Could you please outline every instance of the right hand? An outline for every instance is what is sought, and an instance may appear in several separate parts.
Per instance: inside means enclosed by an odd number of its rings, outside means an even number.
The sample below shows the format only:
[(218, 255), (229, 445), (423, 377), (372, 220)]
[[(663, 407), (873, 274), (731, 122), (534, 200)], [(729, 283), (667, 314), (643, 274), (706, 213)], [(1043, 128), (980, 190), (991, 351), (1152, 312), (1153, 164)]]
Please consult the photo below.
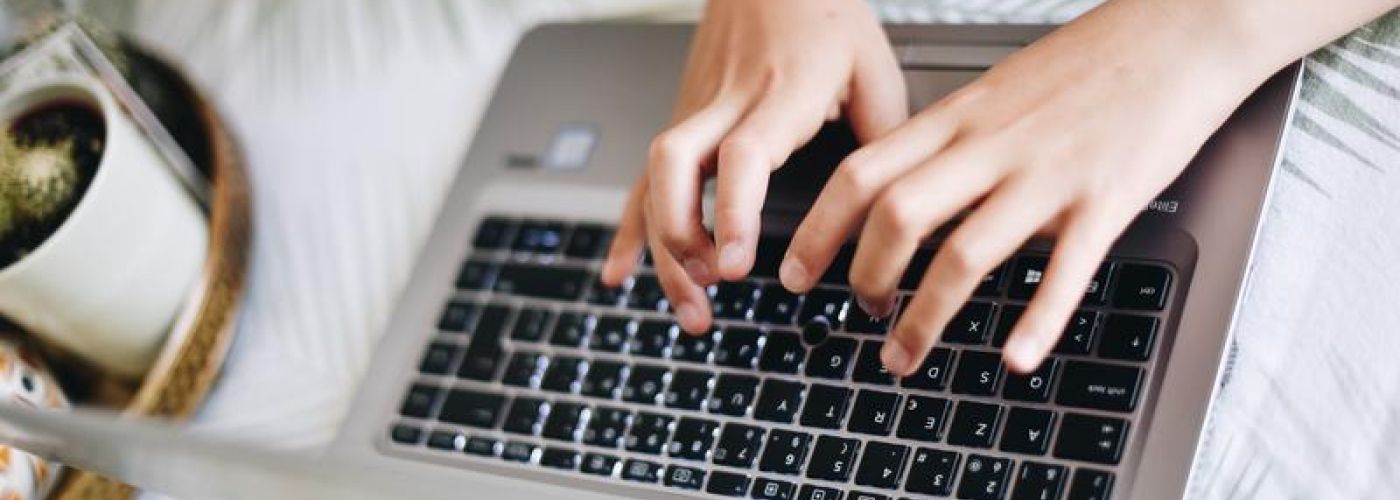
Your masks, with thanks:
[[(704, 288), (720, 279), (739, 280), (751, 271), (760, 230), (760, 216), (770, 173), (782, 165), (793, 151), (810, 140), (825, 121), (844, 115), (861, 141), (868, 142), (899, 125), (908, 115), (903, 76), (880, 24), (864, 0), (711, 0), (695, 35), (671, 125), (652, 141), (646, 170), (633, 186), (601, 276), (604, 284), (616, 286), (634, 272), (643, 249), (650, 246), (658, 279), (667, 295), (681, 328), (695, 334), (709, 329), (712, 314)], [(702, 203), (705, 180), (712, 176), (717, 178), (713, 241), (703, 222)]]

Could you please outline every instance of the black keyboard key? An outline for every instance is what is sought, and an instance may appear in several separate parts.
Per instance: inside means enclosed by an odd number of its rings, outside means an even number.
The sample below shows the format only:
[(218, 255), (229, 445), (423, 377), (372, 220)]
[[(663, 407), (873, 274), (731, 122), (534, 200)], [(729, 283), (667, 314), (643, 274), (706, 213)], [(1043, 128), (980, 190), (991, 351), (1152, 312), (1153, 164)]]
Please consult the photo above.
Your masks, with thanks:
[(710, 477), (706, 485), (706, 492), (720, 496), (733, 497), (744, 497), (748, 491), (750, 480), (748, 476), (741, 474), (719, 471), (710, 472)]
[(505, 326), (511, 317), (511, 310), (504, 306), (492, 305), (483, 309), (480, 319), (472, 330), (471, 338), (458, 371), (458, 376), (462, 378), (481, 381), (493, 381), (496, 373), (506, 363), (507, 359), (502, 346)]
[(910, 395), (905, 402), (897, 433), (898, 438), (929, 442), (936, 442), (940, 440), (950, 404), (947, 399)]
[(679, 329), (674, 322), (658, 320), (644, 320), (639, 325), (629, 345), (629, 351), (632, 355), (659, 358), (665, 357), (675, 337), (679, 334)]
[(595, 361), (591, 363), (580, 387), (580, 394), (590, 397), (604, 399), (616, 399), (621, 391), (621, 384), (625, 368), (624, 364), (608, 361)]
[(528, 352), (515, 352), (512, 356), (502, 377), (502, 383), (510, 386), (530, 388), (536, 385), (539, 374), (547, 361), (541, 354)]
[(644, 460), (628, 459), (625, 463), (620, 476), (625, 480), (649, 483), (655, 483), (660, 480), (662, 465), (657, 463)]
[(400, 415), (415, 418), (428, 418), (441, 393), (440, 388), (421, 384), (415, 384), (409, 390), (400, 407)]
[(847, 429), (852, 432), (871, 435), (884, 436), (888, 435), (893, 428), (898, 407), (899, 408), (900, 396), (895, 393), (877, 391), (862, 389), (858, 393)]
[(773, 283), (764, 286), (761, 291), (761, 295), (757, 305), (753, 311), (753, 320), (757, 322), (784, 325), (792, 325), (797, 313), (800, 297), (789, 292), (781, 284)]
[(1005, 345), (1014, 326), (1018, 323), (1020, 318), (1025, 311), (1025, 306), (1008, 304), (1003, 306), (996, 323), (996, 327), (992, 339), (992, 346), (1000, 348)]
[(890, 497), (880, 494), (855, 490), (847, 493), (846, 500), (890, 500)]
[(1114, 268), (1111, 262), (1104, 262), (1100, 266), (1087, 285), (1083, 302), (1087, 304), (1098, 305), (1106, 304), (1108, 286), (1110, 281), (1111, 274)]
[(749, 369), (753, 368), (759, 353), (760, 345), (763, 334), (757, 329), (745, 327), (728, 327), (724, 331), (720, 340), (714, 352), (713, 361), (715, 365), (738, 368)]
[(902, 379), (900, 384), (906, 388), (911, 388), (938, 391), (942, 390), (946, 387), (954, 358), (954, 352), (946, 348), (934, 348), (925, 358), (918, 371)]
[(991, 323), (995, 308), (993, 304), (981, 302), (969, 302), (963, 306), (951, 320), (945, 329), (942, 338), (944, 342), (980, 345), (986, 343), (987, 335), (991, 330)]
[(1086, 415), (1074, 413), (1064, 413), (1060, 427), (1059, 435), (1055, 448), (1054, 455), (1059, 458), (1078, 460), (1115, 466), (1121, 459), (1127, 438), (1129, 423), (1122, 419)]
[(685, 460), (700, 461), (705, 461), (714, 441), (714, 436), (719, 427), (716, 422), (699, 418), (683, 417), (679, 421), (674, 430), (667, 450), (669, 456)]
[(464, 302), (454, 302), (448, 304), (442, 314), (438, 326), (439, 330), (450, 332), (465, 332), (469, 326), (472, 326), (480, 314), (480, 308), (477, 304)]
[(564, 224), (556, 222), (550, 222), (528, 221), (520, 225), (517, 230), (512, 245), (512, 251), (551, 255), (559, 252), (562, 247), (565, 234), (567, 230)]
[(580, 259), (595, 259), (605, 255), (612, 236), (612, 230), (605, 226), (594, 224), (580, 224), (573, 229), (563, 253), (568, 257)]
[(528, 463), (532, 461), (537, 451), (537, 446), (530, 443), (515, 441), (511, 441), (506, 443), (502, 452), (501, 457), (505, 460), (515, 462)]
[(632, 425), (624, 441), (625, 446), (628, 451), (659, 455), (670, 438), (670, 427), (673, 420), (672, 416), (641, 412), (634, 417)]
[(1146, 361), (1151, 355), (1158, 327), (1158, 321), (1155, 317), (1116, 314), (1108, 316), (1104, 326), (1103, 335), (1098, 347), (1099, 357), (1130, 361)]
[(503, 395), (464, 390), (454, 390), (449, 392), (444, 402), (438, 419), (443, 422), (485, 429), (494, 428), (506, 400)]
[(1094, 311), (1080, 310), (1074, 313), (1066, 327), (1054, 350), (1055, 353), (1064, 354), (1089, 354), (1098, 330), (1100, 313)]
[(432, 343), (424, 354), (419, 366), (419, 372), (424, 374), (439, 375), (445, 375), (450, 372), (452, 363), (455, 359), (459, 350), (458, 347), (452, 344), (438, 343)]
[(713, 452), (713, 460), (715, 464), (741, 468), (750, 468), (758, 456), (760, 448), (763, 442), (764, 430), (760, 428), (746, 425), (730, 423), (725, 425)]
[(1064, 466), (1043, 464), (1028, 461), (1023, 462), (1017, 475), (1012, 495), (1012, 500), (1056, 500), (1060, 498), (1066, 482), (1067, 470)]
[(752, 413), (755, 419), (787, 424), (792, 423), (794, 417), (803, 400), (804, 386), (801, 382), (793, 382), (774, 379), (768, 379), (763, 381), (759, 397)]
[(485, 291), (493, 289), (499, 275), (500, 266), (495, 263), (475, 259), (466, 261), (459, 271), (455, 283), (456, 287), (460, 290)]
[(711, 330), (701, 334), (679, 333), (674, 342), (671, 353), (671, 359), (696, 363), (708, 363), (714, 349), (717, 332), (716, 328)]
[(491, 438), (473, 436), (467, 440), (464, 452), (468, 454), (486, 457), (496, 457), (501, 451), (502, 446), (498, 440)]
[(807, 455), (812, 439), (811, 434), (775, 429), (770, 432), (759, 466), (760, 471), (791, 475), (799, 474)]
[(1113, 473), (1083, 468), (1077, 468), (1074, 473), (1067, 500), (1110, 500), (1114, 479)]
[(631, 413), (624, 409), (605, 407), (598, 407), (593, 409), (587, 425), (583, 433), (583, 442), (589, 445), (610, 448), (617, 448), (621, 442), (628, 425), (632, 419)]
[(796, 485), (790, 482), (764, 478), (757, 478), (752, 488), (751, 497), (756, 500), (792, 500), (795, 493)]
[(835, 329), (839, 328), (845, 320), (851, 297), (848, 291), (841, 289), (817, 288), (812, 290), (806, 295), (797, 319), (798, 324), (805, 324), (819, 317), (824, 318)]
[(540, 389), (548, 391), (569, 394), (575, 393), (582, 373), (587, 368), (587, 362), (578, 358), (561, 356), (555, 358), (550, 364), (540, 382)]
[(1054, 358), (1046, 358), (1036, 370), (1028, 374), (1022, 375), (1013, 374), (1008, 375), (1003, 392), (1003, 397), (1008, 400), (1043, 403), (1049, 400), (1050, 389), (1059, 365), (1059, 360)]
[(807, 354), (800, 337), (795, 333), (788, 331), (769, 331), (759, 361), (759, 369), (766, 372), (797, 374)]
[(807, 467), (807, 478), (839, 482), (844, 482), (848, 480), (855, 465), (855, 460), (861, 447), (861, 442), (854, 439), (847, 439), (830, 436), (820, 436), (813, 448), (811, 458)]
[(1126, 309), (1151, 310), (1161, 310), (1165, 304), (1171, 280), (1171, 274), (1166, 268), (1152, 265), (1130, 264), (1124, 264), (1119, 268), (1117, 282), (1113, 297), (1114, 306)]
[(709, 392), (711, 382), (714, 377), (714, 373), (690, 370), (677, 370), (673, 375), (664, 397), (665, 406), (672, 408), (692, 410), (700, 410), (703, 406)]
[(704, 480), (706, 472), (699, 468), (674, 465), (668, 465), (664, 477), (664, 484), (669, 487), (692, 490), (700, 490)]
[(507, 219), (496, 217), (490, 217), (483, 220), (478, 226), (473, 241), (474, 248), (482, 250), (495, 250), (504, 248), (510, 241), (515, 226), (514, 222)]
[(811, 484), (803, 484), (797, 496), (797, 500), (842, 500), (843, 491), (833, 488), (813, 485)]
[(513, 399), (507, 413), (502, 428), (506, 432), (524, 435), (537, 435), (547, 404), (544, 400), (533, 398), (522, 398)]
[(636, 365), (631, 368), (626, 384), (623, 389), (622, 397), (625, 402), (646, 404), (657, 404), (658, 400), (665, 385), (668, 372), (665, 368), (645, 365)]
[(545, 448), (540, 457), (539, 464), (546, 467), (567, 470), (573, 470), (578, 468), (579, 458), (579, 453), (571, 449), (551, 448)]
[(832, 326), (825, 317), (819, 317), (802, 325), (801, 333), (804, 344), (811, 346), (815, 346), (820, 345), (827, 340), (832, 332)]
[(958, 491), (958, 497), (962, 499), (977, 500), (1000, 500), (1004, 498), (1013, 465), (1013, 460), (972, 454), (968, 456)]
[(956, 373), (953, 380), (952, 389), (953, 393), (986, 396), (995, 395), (1004, 370), (1000, 354), (980, 351), (964, 351), (961, 356)]
[(949, 431), (948, 442), (953, 445), (983, 448), (991, 448), (1002, 415), (1002, 408), (994, 404), (988, 404), (970, 401), (960, 401), (957, 405), (956, 411)]
[(562, 301), (574, 301), (580, 299), (586, 288), (593, 278), (589, 271), (583, 269), (552, 267), (541, 267), (519, 263), (503, 265), (495, 282), (494, 290), (499, 293)]
[(646, 311), (665, 312), (669, 306), (665, 293), (656, 277), (651, 275), (639, 275), (634, 279), (632, 287), (628, 296), (627, 304), (628, 308)]
[(596, 316), (575, 312), (565, 312), (560, 314), (551, 334), (549, 344), (562, 347), (581, 348), (592, 329), (596, 326), (597, 320)]
[(720, 374), (707, 404), (708, 410), (712, 413), (731, 416), (741, 417), (746, 415), (756, 396), (759, 381), (758, 377), (730, 374)]
[(580, 467), (580, 471), (587, 474), (609, 477), (613, 475), (618, 467), (620, 460), (617, 456), (591, 452), (585, 454)]
[(1047, 452), (1055, 417), (1055, 413), (1049, 410), (1014, 407), (1008, 413), (1007, 420), (1002, 435), (1000, 450), (1009, 452), (1036, 455), (1043, 455)]
[(807, 376), (839, 380), (845, 379), (848, 372), (853, 363), (858, 343), (855, 339), (842, 337), (834, 337), (829, 339), (812, 349), (807, 363), (805, 372)]
[[(858, 333), (882, 335), (888, 333), (890, 327), (892, 322), (892, 313), (880, 318), (873, 317), (861, 307), (848, 307), (846, 326), (847, 331)], [(899, 308), (897, 301), (895, 310)]]
[(565, 402), (556, 402), (551, 405), (541, 433), (543, 437), (560, 441), (571, 442), (577, 441), (580, 430), (580, 424), (586, 408), (581, 404)]
[(1018, 299), (1030, 299), (1043, 279), (1048, 263), (1048, 258), (1043, 256), (1023, 256), (1015, 260), (1008, 289), (1008, 296)]
[(594, 279), (590, 284), (586, 293), (587, 302), (594, 305), (606, 307), (618, 307), (627, 291), (622, 287), (613, 287), (605, 285), (598, 279)]
[(1136, 367), (1103, 364), (1091, 362), (1071, 360), (1065, 363), (1056, 398), (1058, 404), (1077, 407), (1124, 412), (1132, 412), (1135, 408), (1143, 370)]
[(893, 376), (885, 367), (880, 358), (880, 352), (883, 347), (884, 342), (867, 340), (862, 343), (856, 361), (852, 377), (855, 382), (883, 385), (893, 385)]
[(520, 342), (541, 342), (549, 332), (548, 328), (555, 315), (553, 311), (528, 307), (521, 310), (512, 329), (511, 339)]
[(903, 476), (904, 466), (909, 453), (909, 447), (873, 441), (866, 444), (855, 478), (856, 485), (886, 489), (897, 489)]
[(807, 403), (803, 410), (801, 421), (801, 426), (828, 429), (840, 429), (846, 413), (852, 391), (848, 388), (818, 384), (813, 384), (807, 395)]
[(994, 297), (999, 295), (1006, 280), (1006, 265), (1002, 264), (983, 277), (974, 291), (974, 295), (980, 297)]
[(458, 432), (444, 431), (434, 431), (429, 436), (427, 443), (428, 448), (446, 451), (459, 452), (465, 447), (466, 436)]
[(759, 289), (757, 285), (751, 282), (722, 282), (717, 284), (712, 302), (713, 314), (715, 318), (741, 320), (749, 319), (749, 314), (756, 302)]
[(947, 496), (951, 493), (961, 456), (955, 452), (925, 448), (918, 448), (914, 453), (905, 486), (906, 490), (912, 493), (925, 494), (939, 496)]
[(617, 353), (621, 353), (628, 339), (634, 335), (638, 325), (636, 321), (626, 317), (604, 316), (597, 321), (592, 333), (588, 338), (589, 350)]
[(397, 424), (391, 428), (390, 436), (393, 441), (400, 444), (413, 445), (419, 444), (423, 438), (423, 431), (418, 427), (406, 424)]

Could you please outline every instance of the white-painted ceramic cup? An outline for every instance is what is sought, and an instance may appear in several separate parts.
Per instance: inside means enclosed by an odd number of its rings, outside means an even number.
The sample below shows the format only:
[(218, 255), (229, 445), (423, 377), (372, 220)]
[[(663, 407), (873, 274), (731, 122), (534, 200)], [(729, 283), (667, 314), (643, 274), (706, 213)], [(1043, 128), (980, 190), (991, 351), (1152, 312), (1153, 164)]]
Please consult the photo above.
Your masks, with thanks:
[(71, 214), (47, 240), (21, 259), (0, 270), (0, 313), (41, 339), (52, 342), (109, 373), (126, 377), (139, 377), (151, 366), (172, 324), (200, 275), (208, 242), (207, 222), (201, 209), (172, 172), (154, 146), (104, 88), (95, 82), (63, 81), (37, 82), (0, 98), (0, 126), (6, 126), (23, 113), (54, 101), (76, 101), (99, 111), (105, 126), (104, 150), (94, 177)]

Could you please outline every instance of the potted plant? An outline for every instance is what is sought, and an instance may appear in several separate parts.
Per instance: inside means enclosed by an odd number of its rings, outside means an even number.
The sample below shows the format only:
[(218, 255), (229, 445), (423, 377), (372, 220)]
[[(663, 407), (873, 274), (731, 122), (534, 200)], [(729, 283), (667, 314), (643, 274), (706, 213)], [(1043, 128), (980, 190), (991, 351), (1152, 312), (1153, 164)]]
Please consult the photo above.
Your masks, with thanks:
[(94, 174), (103, 149), (104, 129), (100, 116), (94, 111), (75, 103), (57, 103), (31, 111), (0, 129), (0, 268), (7, 266), (32, 251), (55, 231), (69, 215)]

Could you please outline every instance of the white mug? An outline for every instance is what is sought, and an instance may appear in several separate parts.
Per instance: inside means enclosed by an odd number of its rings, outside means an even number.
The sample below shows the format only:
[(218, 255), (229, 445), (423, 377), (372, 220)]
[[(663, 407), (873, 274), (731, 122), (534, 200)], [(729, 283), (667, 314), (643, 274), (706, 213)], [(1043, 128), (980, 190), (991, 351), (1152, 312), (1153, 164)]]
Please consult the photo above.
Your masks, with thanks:
[(0, 124), (5, 127), (21, 114), (56, 100), (77, 101), (99, 111), (105, 126), (104, 150), (94, 176), (73, 210), (53, 234), (21, 259), (0, 270), (0, 313), (43, 340), (56, 344), (108, 373), (125, 377), (139, 377), (151, 366), (171, 326), (200, 276), (208, 243), (207, 219), (151, 142), (99, 83), (74, 80), (49, 80), (0, 97)]

